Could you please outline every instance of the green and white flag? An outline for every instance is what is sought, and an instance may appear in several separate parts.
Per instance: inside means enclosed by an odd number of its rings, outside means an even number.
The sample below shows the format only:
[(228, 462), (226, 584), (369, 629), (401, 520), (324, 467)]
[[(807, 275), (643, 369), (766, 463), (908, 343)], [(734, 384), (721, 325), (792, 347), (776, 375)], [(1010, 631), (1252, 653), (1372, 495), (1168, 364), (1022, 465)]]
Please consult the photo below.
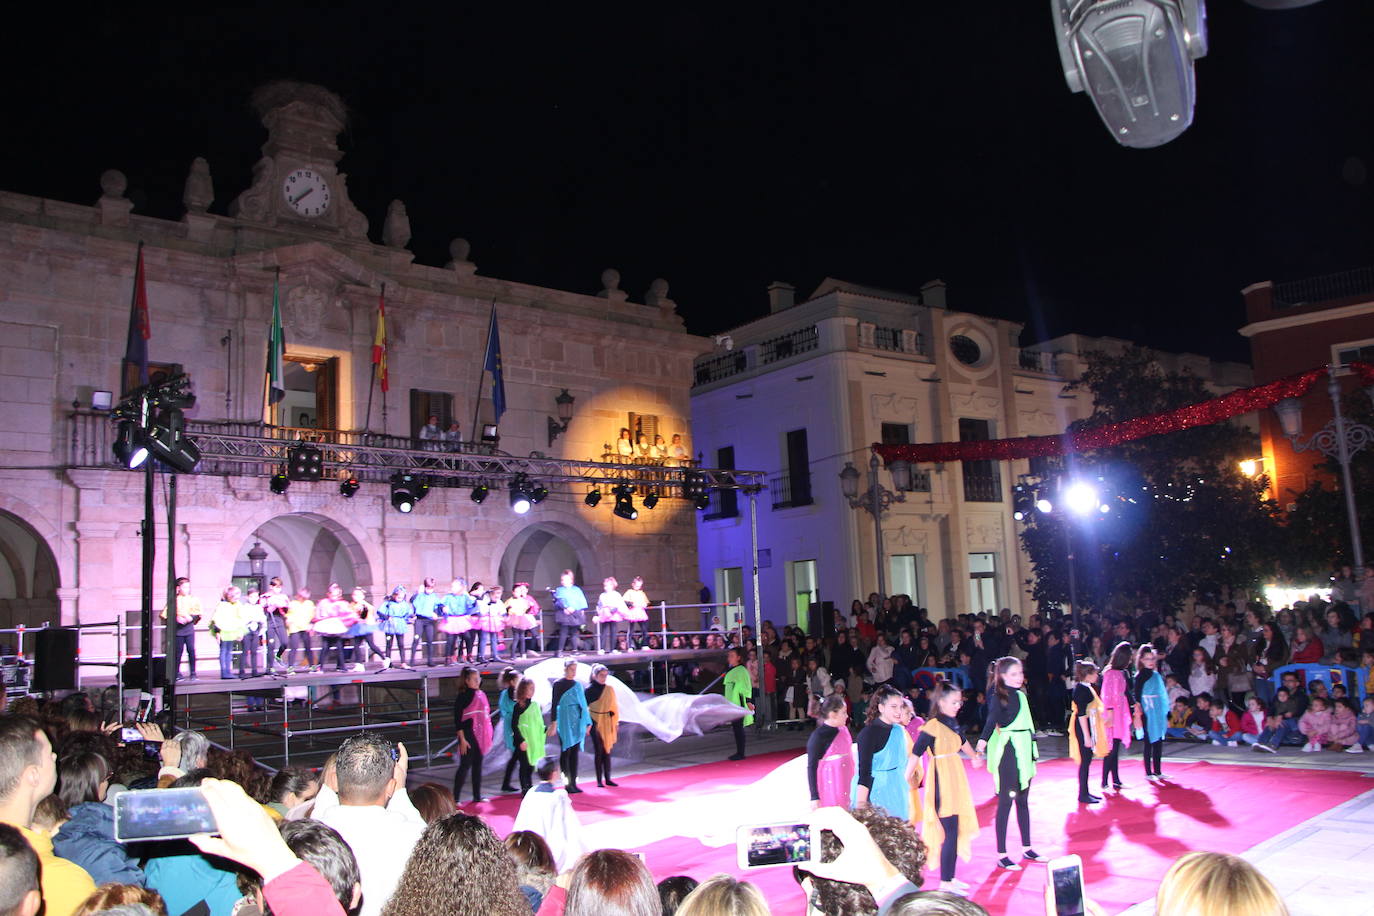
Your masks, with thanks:
[(279, 297), (279, 269), (274, 280), (272, 319), (268, 342), (266, 369), (267, 385), (267, 399), (269, 407), (283, 400), (285, 396), (283, 359), (285, 350), (283, 330), (281, 320)]

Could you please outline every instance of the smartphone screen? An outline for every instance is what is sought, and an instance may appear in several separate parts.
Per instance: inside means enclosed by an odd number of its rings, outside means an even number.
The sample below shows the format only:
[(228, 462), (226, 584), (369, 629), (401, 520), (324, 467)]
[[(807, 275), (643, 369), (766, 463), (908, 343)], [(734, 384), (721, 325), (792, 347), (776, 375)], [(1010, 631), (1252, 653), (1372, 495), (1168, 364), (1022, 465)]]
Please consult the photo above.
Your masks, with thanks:
[(808, 863), (812, 860), (810, 826), (806, 823), (751, 826), (741, 826), (737, 833), (737, 844), (738, 860), (741, 867), (752, 868)]
[(141, 790), (123, 792), (115, 796), (115, 839), (120, 842), (182, 838), (201, 833), (217, 833), (217, 825), (200, 789), (193, 788)]
[(120, 739), (124, 744), (138, 743), (144, 740), (137, 728), (130, 726), (123, 726), (120, 730)]
[(1085, 916), (1081, 870), (1081, 865), (1072, 864), (1051, 869), (1056, 909), (1056, 916)]

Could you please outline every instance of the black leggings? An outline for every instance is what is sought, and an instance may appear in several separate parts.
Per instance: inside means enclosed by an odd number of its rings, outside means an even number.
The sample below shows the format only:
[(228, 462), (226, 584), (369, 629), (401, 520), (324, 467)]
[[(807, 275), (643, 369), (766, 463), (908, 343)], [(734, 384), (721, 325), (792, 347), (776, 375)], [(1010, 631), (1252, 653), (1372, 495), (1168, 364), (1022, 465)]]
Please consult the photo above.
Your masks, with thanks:
[(1142, 742), (1142, 753), (1146, 775), (1162, 775), (1162, 751), (1164, 743), (1162, 739), (1154, 742)]
[(737, 718), (731, 722), (736, 750), (736, 755), (743, 757), (745, 752), (745, 728), (742, 718)]
[(436, 629), (436, 620), (428, 618), (417, 618), (415, 622), (415, 638), (411, 645), (410, 664), (414, 667), (422, 642), (424, 650), (426, 664), (430, 667), (434, 667), (433, 652)]
[(387, 634), (385, 637), (385, 657), (390, 658), (394, 647), (397, 650), (399, 658), (399, 664), (404, 665), (407, 663), (406, 651), (406, 634)]
[(309, 631), (303, 630), (288, 635), (288, 642), (289, 648), (287, 661), (288, 667), (294, 667), (298, 650), (303, 650), (306, 664), (312, 667), (316, 665), (316, 658)]
[(940, 873), (941, 881), (949, 881), (954, 879), (956, 871), (959, 824), (958, 814), (939, 818), (944, 833), (944, 837), (940, 852)]
[(517, 749), (514, 753), (514, 757), (518, 762), (520, 786), (522, 796), (527, 793), (533, 786), (534, 765), (529, 761), (527, 751)]
[(518, 751), (513, 750), (504, 770), (502, 786), (503, 791), (507, 791), (507, 787), (511, 786), (511, 780), (520, 761), (525, 760), (525, 755)]
[(454, 777), (453, 792), (455, 802), (460, 800), (463, 783), (469, 771), (471, 772), (472, 792), (472, 798), (474, 802), (481, 798), (481, 786), (484, 755), (473, 740), (469, 738), (467, 753), (461, 755), (459, 765)]
[(376, 644), (374, 633), (354, 637), (353, 661), (358, 664), (364, 663), (367, 659), (367, 654), (363, 652), (364, 645), (368, 648), (373, 656), (385, 660), (389, 658), (389, 653), (383, 653)]
[(1009, 744), (1004, 748), (998, 771), (999, 783), (998, 802), (995, 821), (997, 852), (1005, 857), (1006, 851), (1006, 840), (1010, 811), (1014, 802), (1017, 812), (1017, 819), (1023, 847), (1030, 847), (1031, 843), (1028, 798), (1030, 787), (1019, 789), (1019, 771), (1014, 750)]
[(610, 751), (606, 749), (600, 734), (594, 727), (590, 733), (593, 742), (594, 762), (597, 783), (600, 785), (611, 780), (611, 756)]
[[(1088, 787), (1091, 765), (1094, 755), (1092, 748), (1080, 745), (1080, 760), (1078, 769), (1079, 801), (1086, 801), (1091, 794)], [(1078, 727), (1076, 722), (1073, 727)]]
[(1117, 786), (1121, 785), (1119, 770), (1119, 758), (1123, 745), (1121, 739), (1112, 739), (1111, 751), (1102, 759), (1102, 769), (1101, 784), (1103, 788), (1107, 788), (1109, 775), (1113, 784)]
[(572, 788), (576, 786), (579, 756), (581, 749), (580, 744), (563, 749), (560, 753), (560, 769), (564, 776), (567, 787)]
[(331, 648), (336, 654), (336, 671), (345, 671), (343, 656), (345, 637), (324, 635), (320, 659), (321, 666), (327, 665)]

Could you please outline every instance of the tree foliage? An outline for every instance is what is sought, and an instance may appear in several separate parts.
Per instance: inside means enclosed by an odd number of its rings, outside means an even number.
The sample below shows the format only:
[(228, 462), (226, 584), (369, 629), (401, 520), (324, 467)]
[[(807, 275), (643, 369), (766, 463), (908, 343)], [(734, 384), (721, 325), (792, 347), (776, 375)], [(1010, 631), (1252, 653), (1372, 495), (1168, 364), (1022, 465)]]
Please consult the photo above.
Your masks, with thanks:
[[(1232, 421), (1155, 436), (1090, 453), (1068, 456), (1043, 482), (1052, 501), (1067, 480), (1085, 479), (1095, 483), (1111, 512), (1072, 516), (1060, 504), (1049, 514), (1033, 513), (1022, 529), (1022, 539), (1033, 566), (1033, 597), (1049, 604), (1069, 601), (1068, 544), (1074, 547), (1077, 598), (1082, 607), (1172, 605), (1192, 590), (1212, 592), (1225, 588), (1253, 588), (1274, 574), (1284, 538), (1276, 504), (1264, 499), (1264, 481), (1247, 479), (1239, 470), (1239, 461), (1259, 452), (1254, 433)], [(1163, 412), (1213, 398), (1202, 379), (1187, 373), (1165, 372), (1148, 349), (1128, 348), (1118, 353), (1085, 353), (1086, 369), (1072, 388), (1093, 398), (1094, 412), (1081, 426), (1096, 426)]]

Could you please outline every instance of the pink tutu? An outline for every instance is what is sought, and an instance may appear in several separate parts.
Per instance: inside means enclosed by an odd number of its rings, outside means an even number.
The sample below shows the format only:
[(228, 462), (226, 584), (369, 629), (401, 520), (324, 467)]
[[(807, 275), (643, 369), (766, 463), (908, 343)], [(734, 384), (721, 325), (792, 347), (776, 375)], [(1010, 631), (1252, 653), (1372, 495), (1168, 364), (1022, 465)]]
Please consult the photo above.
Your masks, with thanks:
[(648, 620), (647, 609), (629, 606), (623, 615), (623, 620), (630, 622), (644, 622)]
[(504, 628), (504, 615), (496, 615), (482, 614), (477, 617), (474, 628), (480, 631), (494, 633), (500, 633)]
[(472, 629), (472, 623), (469, 616), (464, 615), (462, 616), (451, 616), (445, 617), (440, 620), (438, 628), (442, 632), (455, 635), (465, 633)]
[(529, 613), (510, 613), (505, 617), (505, 622), (508, 627), (519, 630), (529, 630), (534, 628), (538, 625), (534, 616)]

